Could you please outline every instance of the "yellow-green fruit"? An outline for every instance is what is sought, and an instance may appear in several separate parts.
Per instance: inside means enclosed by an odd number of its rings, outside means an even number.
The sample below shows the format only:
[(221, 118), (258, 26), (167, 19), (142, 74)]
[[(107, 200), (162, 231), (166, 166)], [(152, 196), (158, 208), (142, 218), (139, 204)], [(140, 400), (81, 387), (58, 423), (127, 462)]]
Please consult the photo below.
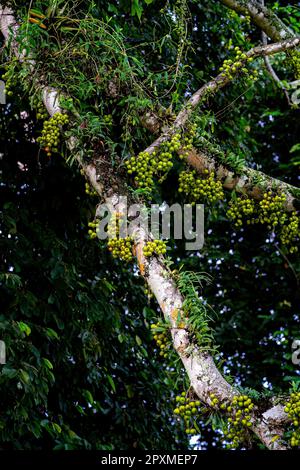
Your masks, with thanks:
[(215, 173), (212, 171), (210, 174), (208, 170), (204, 170), (202, 179), (199, 175), (197, 175), (195, 170), (187, 170), (181, 172), (179, 176), (179, 187), (178, 191), (187, 195), (189, 200), (194, 204), (194, 203), (202, 200), (206, 200), (212, 203), (215, 203), (220, 200), (224, 199), (224, 194), (221, 182), (215, 179)]

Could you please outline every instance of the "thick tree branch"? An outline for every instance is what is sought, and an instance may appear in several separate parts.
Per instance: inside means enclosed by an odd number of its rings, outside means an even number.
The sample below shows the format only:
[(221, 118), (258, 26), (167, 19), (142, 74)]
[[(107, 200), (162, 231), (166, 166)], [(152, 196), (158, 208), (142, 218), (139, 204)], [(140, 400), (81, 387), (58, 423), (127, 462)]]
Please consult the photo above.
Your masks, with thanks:
[[(264, 59), (265, 64), (267, 70), (274, 81), (282, 90), (287, 100), (289, 106), (291, 103), (290, 98), (287, 90), (273, 68), (270, 61), (269, 57), (265, 56)], [(268, 43), (268, 39), (266, 34), (263, 30), (261, 33), (262, 37), (262, 41), (263, 45), (267, 45)], [(263, 8), (265, 4), (264, 0), (260, 0), (260, 2)]]
[[(187, 103), (183, 110), (178, 115), (174, 123), (174, 127), (181, 127), (185, 124), (193, 110), (194, 110), (205, 96), (219, 90), (232, 81), (236, 75), (234, 72), (224, 77), (222, 73), (207, 83), (194, 93)], [(249, 58), (253, 59), (259, 57), (265, 57), (294, 48), (300, 45), (300, 37), (294, 37), (294, 38), (279, 42), (267, 45), (257, 46), (245, 53), (246, 58), (240, 61), (241, 63), (246, 65)], [(233, 79), (228, 77), (232, 75)]]
[[(246, 194), (250, 197), (259, 200), (263, 197), (263, 193), (267, 190), (275, 190), (282, 192), (286, 195), (285, 209), (288, 211), (294, 211), (299, 209), (300, 201), (300, 188), (294, 186), (290, 184), (270, 176), (260, 171), (245, 166), (239, 169), (238, 174), (229, 168), (216, 156), (212, 155), (204, 143), (201, 149), (192, 148), (188, 153), (186, 160), (189, 166), (197, 171), (201, 175), (204, 170), (214, 171), (217, 179), (222, 182), (224, 188), (230, 190), (234, 190), (241, 193)], [(155, 135), (161, 129), (162, 121), (153, 114), (148, 118), (147, 114), (141, 121), (142, 125)], [(178, 150), (179, 155), (187, 151)]]
[[(199, 104), (201, 100), (219, 90), (232, 81), (232, 80), (236, 75), (234, 72), (227, 74), (220, 73), (214, 78), (208, 82), (193, 94), (178, 114), (172, 126), (169, 128), (146, 149), (145, 152), (151, 153), (163, 143), (169, 139), (171, 135), (184, 126), (192, 113)], [(245, 54), (245, 58), (240, 60), (241, 64), (246, 64), (248, 59), (263, 56), (268, 56), (294, 48), (300, 45), (300, 37), (294, 37), (294, 38), (276, 43), (267, 45), (258, 46), (253, 48)]]
[[(295, 210), (295, 193), (299, 192), (299, 189), (281, 181), (270, 177), (261, 172), (245, 167), (242, 170), (240, 176), (234, 175), (234, 173), (218, 163), (203, 152), (199, 152), (193, 149), (187, 158), (189, 165), (201, 173), (202, 168), (215, 169), (220, 180), (224, 178), (224, 187), (228, 189), (235, 189), (239, 191), (246, 192), (256, 198), (260, 198), (265, 188), (276, 188), (285, 193), (287, 197), (286, 209), (290, 211)], [(199, 104), (203, 98), (210, 94), (219, 90), (229, 83), (233, 80), (221, 73), (211, 80), (194, 93), (177, 116), (173, 124), (160, 135), (145, 151), (150, 154), (156, 150), (162, 143), (170, 139), (170, 136), (183, 127), (194, 110)], [(300, 37), (294, 37), (294, 38), (274, 44), (258, 46), (252, 49), (245, 54), (247, 58), (243, 60), (246, 64), (248, 58), (253, 58), (261, 56), (266, 57), (273, 54), (297, 47), (300, 43)], [(155, 132), (157, 131), (157, 126), (154, 126)], [(261, 184), (256, 184), (258, 180)]]
[(219, 0), (226, 6), (240, 14), (249, 15), (254, 23), (263, 31), (264, 31), (271, 40), (276, 41), (280, 41), (283, 39), (291, 38), (295, 37), (295, 33), (289, 28), (285, 24), (273, 11), (261, 5), (260, 1), (252, 0)]
[[(282, 181), (269, 176), (264, 173), (245, 166), (240, 170), (240, 176), (230, 170), (224, 165), (220, 163), (217, 159), (201, 151), (194, 148), (189, 153), (187, 157), (187, 163), (201, 175), (205, 169), (215, 172), (216, 178), (222, 182), (224, 188), (231, 190), (235, 190), (240, 193), (247, 194), (248, 196), (258, 200), (262, 199), (263, 193), (267, 190), (277, 190), (284, 193), (286, 197), (285, 207), (287, 211), (296, 211), (295, 202), (300, 200), (300, 189)], [(298, 197), (293, 196), (298, 193)], [(257, 182), (259, 179), (259, 185)]]
[[(136, 227), (132, 234), (134, 238), (136, 255), (141, 274), (147, 282), (151, 290), (157, 299), (165, 318), (169, 323), (175, 349), (180, 357), (190, 379), (191, 384), (196, 393), (203, 402), (210, 405), (211, 401), (210, 394), (214, 392), (221, 402), (229, 400), (237, 393), (232, 386), (227, 383), (215, 365), (213, 359), (210, 354), (201, 351), (198, 346), (191, 342), (187, 325), (179, 328), (177, 324), (178, 312), (183, 311), (183, 300), (174, 280), (163, 262), (163, 258), (154, 256), (146, 258), (143, 253), (143, 247), (151, 235), (142, 227)], [(283, 411), (283, 407), (279, 406), (270, 409), (262, 415), (254, 408), (252, 418), (253, 424), (252, 429), (268, 449), (285, 449), (285, 444), (279, 439), (274, 439), (278, 431), (278, 426), (284, 423), (287, 416)], [(112, 193), (110, 188), (104, 188), (98, 180), (96, 159), (88, 163), (84, 162), (78, 154), (76, 158), (83, 169), (89, 182), (101, 198), (106, 198), (106, 203), (117, 212), (123, 212), (121, 195)], [(34, 84), (43, 91), (43, 101), (51, 117), (61, 110), (59, 106), (59, 91), (45, 86), (38, 82)], [(15, 24), (12, 14), (0, 7), (0, 28), (5, 32), (9, 31), (11, 26)], [(67, 144), (71, 152), (74, 152), (77, 143), (75, 137), (68, 139)]]

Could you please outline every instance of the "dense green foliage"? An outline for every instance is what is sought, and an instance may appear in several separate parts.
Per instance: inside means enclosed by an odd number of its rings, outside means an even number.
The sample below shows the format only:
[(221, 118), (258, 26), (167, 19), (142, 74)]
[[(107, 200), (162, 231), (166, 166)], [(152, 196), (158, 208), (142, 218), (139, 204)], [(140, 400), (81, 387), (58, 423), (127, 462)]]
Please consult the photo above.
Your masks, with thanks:
[[(0, 188), (4, 203), (1, 221), (1, 338), (7, 345), (7, 364), (1, 367), (1, 448), (8, 448), (126, 448), (166, 448), (175, 446), (177, 432), (168, 424), (171, 407), (166, 406), (169, 396), (169, 381), (173, 382), (173, 374), (166, 375), (155, 360), (148, 325), (155, 313), (148, 308), (142, 284), (122, 269), (121, 263), (114, 263), (109, 255), (89, 240), (86, 234), (86, 221), (93, 207), (85, 194), (82, 177), (69, 169), (59, 157), (41, 168), (36, 159), (36, 146), (28, 143), (29, 135), (23, 135), (24, 122), (14, 117), (17, 108), (12, 107), (5, 116), (5, 130), (1, 135), (1, 150), (6, 151), (2, 169), (6, 184)], [(18, 162), (26, 167), (26, 171), (21, 171)], [(26, 123), (32, 123), (30, 115)]]
[[(20, 19), (20, 39), (23, 48), (25, 40), (36, 63), (34, 76), (66, 93), (63, 106), (70, 115), (70, 124), (59, 140), (36, 142), (36, 137), (47, 134), (39, 92), (32, 82), (32, 72), (26, 63), (21, 65), (5, 49), (2, 54), (9, 90), (7, 105), (0, 108), (0, 152), (2, 156), (1, 210), (0, 337), (7, 344), (7, 363), (0, 366), (0, 389), (2, 400), (0, 415), (0, 447), (5, 448), (171, 449), (188, 448), (183, 425), (174, 417), (175, 397), (189, 386), (174, 351), (161, 357), (149, 327), (160, 315), (154, 298), (148, 299), (135, 265), (115, 260), (102, 244), (88, 236), (88, 225), (93, 219), (97, 202), (76, 166), (73, 155), (66, 150), (63, 139), (76, 136), (79, 155), (87, 161), (95, 156), (103, 158), (102, 179), (107, 186), (115, 182), (106, 165), (120, 173), (136, 196), (160, 202), (186, 202), (184, 191), (179, 191), (180, 172), (186, 171), (185, 162), (166, 151), (166, 174), (148, 187), (137, 189), (133, 178), (126, 173), (124, 162), (136, 158), (156, 138), (144, 122), (146, 114), (158, 116), (159, 126), (170, 124), (188, 96), (218, 73), (224, 61), (235, 57), (234, 46), (246, 51), (260, 42), (261, 32), (246, 18), (238, 16), (216, 1), (154, 0), (85, 1), (37, 0), (30, 6), (45, 15), (45, 28), (28, 20), (28, 12), (21, 1), (10, 2)], [(231, 382), (245, 389), (253, 399), (288, 392), (291, 380), (300, 384), (299, 367), (291, 363), (292, 341), (299, 337), (299, 257), (291, 252), (264, 226), (253, 225), (236, 228), (227, 214), (229, 203), (239, 196), (233, 191), (223, 191), (213, 177), (201, 184), (207, 193), (205, 243), (202, 253), (186, 252), (183, 242), (170, 241), (169, 262), (177, 284), (185, 296), (195, 338), (202, 347), (214, 351), (219, 366)], [(252, 73), (243, 75), (214, 96), (207, 96), (192, 117), (194, 147), (212, 152), (216, 147), (225, 162), (238, 173), (240, 166), (247, 165), (297, 186), (299, 164), (299, 108), (288, 104), (285, 95), (266, 71), (262, 58), (248, 65)], [(298, 33), (299, 2), (267, 2)], [(296, 78), (292, 61), (282, 53), (271, 59), (280, 77), (288, 83)], [(204, 426), (206, 418), (197, 423), (201, 448), (223, 445), (219, 434)], [(219, 417), (211, 413), (208, 420), (218, 427)], [(190, 296), (196, 291), (202, 296), (194, 303)]]

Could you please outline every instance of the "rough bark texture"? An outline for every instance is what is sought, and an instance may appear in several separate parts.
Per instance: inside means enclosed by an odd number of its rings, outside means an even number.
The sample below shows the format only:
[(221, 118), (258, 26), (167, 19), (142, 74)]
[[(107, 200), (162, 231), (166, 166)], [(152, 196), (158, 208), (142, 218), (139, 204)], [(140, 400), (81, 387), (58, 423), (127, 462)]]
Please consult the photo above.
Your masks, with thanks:
[[(187, 103), (187, 105), (178, 115), (174, 123), (174, 127), (179, 127), (184, 125), (192, 112), (198, 105), (204, 96), (205, 97), (208, 93), (210, 94), (219, 90), (232, 81), (232, 79), (227, 76), (223, 77), (223, 73), (220, 73), (219, 75), (207, 83), (194, 93)], [(253, 48), (246, 53), (245, 54), (247, 58), (265, 57), (297, 47), (300, 43), (300, 37), (295, 37), (290, 39), (272, 44), (259, 46)], [(247, 63), (247, 59), (241, 60), (242, 65)], [(233, 79), (236, 74), (233, 73)]]
[[(184, 107), (178, 114), (174, 122), (174, 124), (159, 137), (144, 151), (150, 153), (151, 153), (164, 142), (169, 139), (170, 136), (185, 125), (192, 112), (198, 106), (202, 99), (214, 93), (230, 83), (237, 74), (232, 73), (232, 79), (222, 73), (219, 73), (216, 77), (209, 81), (193, 94)], [(300, 45), (300, 37), (296, 37), (276, 43), (262, 46), (258, 46), (253, 48), (245, 54), (247, 58), (239, 62), (246, 64), (248, 58), (253, 58), (273, 55), (273, 54), (295, 48)]]
[[(262, 199), (263, 193), (268, 189), (277, 190), (286, 194), (286, 200), (285, 207), (287, 211), (292, 211), (296, 210), (296, 203), (299, 200), (292, 195), (300, 190), (284, 182), (271, 177), (257, 170), (246, 167), (243, 168), (240, 175), (238, 175), (220, 163), (214, 158), (196, 149), (192, 149), (187, 157), (187, 163), (194, 169), (201, 174), (206, 169), (215, 172), (216, 178), (222, 182), (224, 188), (231, 190), (235, 190), (240, 193), (246, 194), (250, 197), (258, 200)], [(256, 184), (258, 179), (260, 180), (260, 185)]]
[[(286, 210), (291, 211), (296, 209), (295, 202), (296, 200), (294, 194), (300, 192), (298, 188), (270, 177), (261, 172), (245, 167), (238, 176), (224, 166), (219, 164), (216, 160), (210, 157), (205, 153), (193, 149), (188, 156), (188, 164), (201, 173), (202, 168), (207, 168), (216, 172), (220, 180), (224, 180), (224, 187), (228, 189), (235, 189), (238, 191), (246, 193), (252, 197), (260, 199), (265, 187), (272, 187), (284, 192), (287, 195)], [(162, 143), (170, 139), (170, 136), (183, 128), (191, 114), (205, 97), (216, 92), (231, 82), (233, 80), (220, 73), (194, 93), (183, 108), (178, 114), (173, 124), (160, 135), (145, 151), (150, 154), (156, 150)], [(297, 47), (300, 43), (300, 37), (293, 37), (293, 38), (273, 44), (259, 46), (255, 47), (246, 53), (247, 58), (266, 57), (287, 50)], [(260, 185), (256, 184), (259, 179)], [(246, 64), (247, 59), (243, 60)]]
[(283, 23), (273, 11), (261, 5), (260, 1), (252, 0), (219, 0), (226, 6), (240, 14), (249, 15), (254, 23), (263, 31), (267, 34), (268, 37), (274, 41), (279, 41), (283, 39), (291, 38), (295, 36), (294, 32)]
[[(271, 64), (269, 57), (265, 56), (264, 59), (265, 65), (267, 70), (274, 81), (282, 90), (287, 100), (289, 106), (291, 103), (288, 92), (284, 85), (279, 78), (277, 74)], [(267, 45), (268, 41), (268, 37), (264, 31), (261, 32), (262, 41), (263, 45)], [(264, 0), (259, 0), (262, 7), (266, 6)]]
[[(203, 402), (210, 405), (210, 393), (215, 393), (221, 401), (230, 400), (237, 392), (228, 384), (215, 365), (212, 357), (207, 353), (200, 351), (198, 346), (191, 342), (187, 326), (179, 328), (176, 323), (178, 311), (182, 309), (183, 299), (169, 271), (165, 266), (162, 256), (147, 258), (143, 255), (143, 246), (151, 236), (143, 227), (137, 227), (133, 234), (135, 242), (135, 250), (141, 274), (145, 279), (158, 302), (166, 320), (170, 323), (174, 347), (180, 357), (190, 379), (191, 384), (196, 393)], [(275, 439), (279, 430), (288, 417), (280, 404), (261, 415), (255, 408), (252, 417), (253, 424), (252, 430), (269, 449), (281, 450), (286, 448), (285, 444), (279, 439)], [(97, 178), (96, 160), (87, 164), (77, 157), (77, 161), (81, 165), (90, 184), (102, 198), (107, 189), (102, 187)], [(34, 83), (42, 90), (44, 103), (51, 117), (60, 110), (58, 91), (48, 87), (43, 87), (38, 83)], [(0, 27), (7, 40), (12, 26), (13, 26), (12, 34), (16, 33), (16, 24), (11, 11), (7, 8), (3, 9), (0, 4)], [(122, 212), (122, 200), (119, 194), (113, 194), (105, 201), (117, 212)], [(74, 151), (76, 143), (75, 138), (71, 138), (67, 143), (70, 151)]]

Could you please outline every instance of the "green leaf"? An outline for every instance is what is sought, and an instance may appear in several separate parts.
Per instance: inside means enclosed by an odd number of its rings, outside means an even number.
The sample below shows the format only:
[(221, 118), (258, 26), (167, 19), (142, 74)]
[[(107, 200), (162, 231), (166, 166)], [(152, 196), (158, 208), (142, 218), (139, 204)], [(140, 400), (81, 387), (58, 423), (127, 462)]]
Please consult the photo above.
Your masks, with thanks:
[(0, 282), (4, 282), (6, 286), (10, 288), (21, 287), (22, 285), (22, 281), (21, 277), (16, 274), (10, 273), (0, 273)]
[(17, 370), (6, 365), (7, 366), (4, 366), (2, 370), (2, 374), (1, 375), (6, 377), (10, 379), (15, 378), (18, 374), (18, 370)]
[(48, 298), (48, 304), (52, 305), (55, 304), (56, 299), (54, 295), (52, 294), (50, 294)]
[(140, 347), (142, 345), (142, 341), (140, 337), (137, 335), (135, 336), (136, 342)]
[(28, 384), (30, 380), (30, 376), (29, 375), (25, 370), (21, 369), (19, 371), (19, 375), (20, 379), (24, 384)]
[(111, 374), (110, 376), (108, 373), (107, 378), (110, 384), (113, 391), (116, 392), (116, 388), (115, 383), (112, 377), (111, 378)]
[(84, 390), (83, 393), (83, 395), (89, 404), (93, 404), (94, 403), (94, 399), (90, 391), (88, 390)]
[(143, 11), (143, 7), (140, 5), (139, 0), (132, 0), (131, 13), (132, 16), (136, 16), (135, 15), (139, 18), (140, 21)]
[(123, 336), (121, 333), (118, 335), (118, 339), (121, 344), (123, 341)]
[(113, 13), (117, 13), (116, 14), (120, 11), (115, 7), (117, 6), (115, 6), (111, 3), (109, 3), (108, 7), (108, 11)]
[(56, 423), (52, 423), (52, 426), (55, 432), (59, 434), (63, 431), (62, 430), (60, 426)]
[(50, 370), (54, 369), (53, 368), (53, 365), (48, 359), (44, 358), (42, 358), (42, 361), (45, 366)]
[(146, 349), (145, 348), (141, 346), (141, 352), (143, 353), (144, 357), (148, 357), (148, 353)]
[(127, 393), (128, 398), (132, 398), (134, 395), (134, 391), (132, 385), (125, 385)]
[(285, 376), (283, 379), (283, 381), (288, 382), (300, 382), (300, 376)]
[(296, 151), (300, 150), (300, 143), (296, 143), (298, 144), (293, 145), (290, 150), (290, 153), (292, 153)]
[(59, 336), (56, 331), (51, 328), (45, 328), (45, 332), (46, 336), (50, 339), (54, 339), (59, 340)]
[(31, 334), (31, 329), (26, 323), (22, 322), (17, 322), (17, 326), (18, 325), (20, 331), (25, 333), (27, 337), (28, 336)]

